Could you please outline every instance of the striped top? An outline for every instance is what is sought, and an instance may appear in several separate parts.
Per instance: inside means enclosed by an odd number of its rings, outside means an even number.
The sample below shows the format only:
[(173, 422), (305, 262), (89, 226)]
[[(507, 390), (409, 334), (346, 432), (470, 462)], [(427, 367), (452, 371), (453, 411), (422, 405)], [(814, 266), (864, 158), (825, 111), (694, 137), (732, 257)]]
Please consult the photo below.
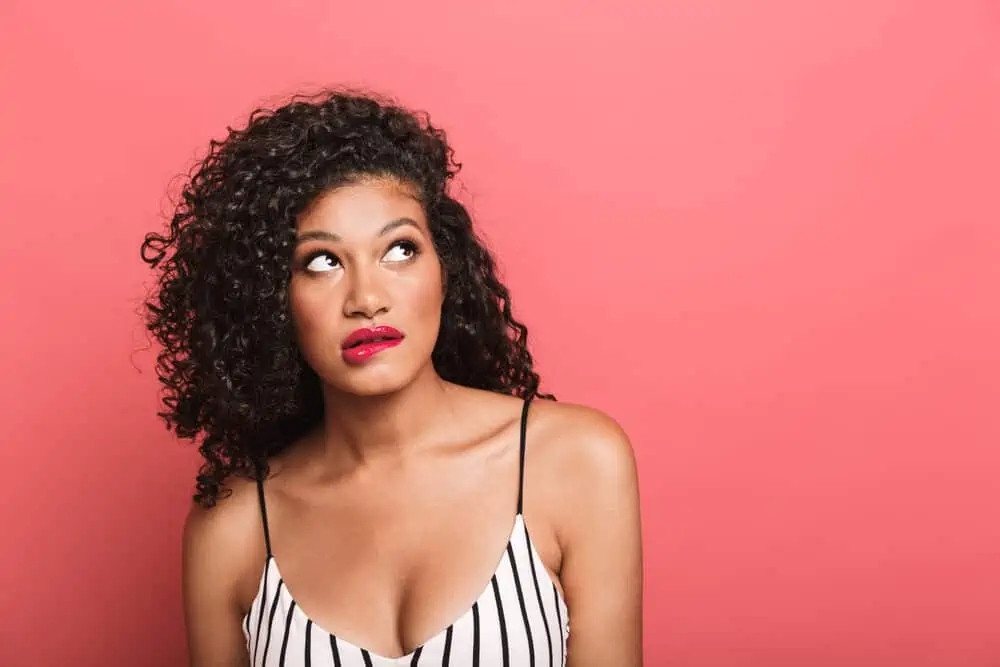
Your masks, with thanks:
[(262, 483), (258, 483), (267, 552), (267, 559), (256, 597), (244, 619), (243, 628), (252, 667), (380, 667), (406, 665), (429, 667), (561, 667), (565, 665), (569, 624), (567, 607), (531, 542), (522, 512), (526, 424), (530, 397), (524, 401), (521, 420), (520, 468), (517, 512), (507, 544), (493, 575), (471, 607), (446, 628), (406, 655), (395, 658), (386, 657), (350, 643), (315, 624), (299, 606), (285, 584), (271, 550)]

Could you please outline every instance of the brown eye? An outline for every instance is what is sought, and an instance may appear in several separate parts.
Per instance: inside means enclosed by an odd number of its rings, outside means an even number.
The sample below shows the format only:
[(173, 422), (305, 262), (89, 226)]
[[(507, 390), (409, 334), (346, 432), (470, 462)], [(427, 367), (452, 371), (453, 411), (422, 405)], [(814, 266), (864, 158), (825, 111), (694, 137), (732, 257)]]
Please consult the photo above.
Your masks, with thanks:
[(386, 255), (387, 261), (396, 262), (406, 261), (413, 258), (417, 254), (418, 250), (415, 244), (409, 241), (401, 241), (394, 244), (389, 250)]
[(307, 271), (315, 273), (327, 272), (339, 267), (339, 260), (333, 255), (329, 253), (323, 252), (314, 255), (307, 259), (304, 264)]

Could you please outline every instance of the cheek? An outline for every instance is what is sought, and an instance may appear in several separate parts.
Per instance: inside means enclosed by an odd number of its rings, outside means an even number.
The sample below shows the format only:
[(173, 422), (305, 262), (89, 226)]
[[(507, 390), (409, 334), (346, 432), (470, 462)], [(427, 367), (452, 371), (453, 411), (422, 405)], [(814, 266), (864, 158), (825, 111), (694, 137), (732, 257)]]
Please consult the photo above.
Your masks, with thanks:
[(390, 300), (393, 305), (385, 321), (401, 326), (408, 331), (408, 335), (414, 336), (413, 342), (420, 341), (419, 348), (433, 347), (436, 343), (441, 322), (441, 311), (443, 303), (443, 288), (436, 268), (429, 267), (418, 274), (401, 277), (392, 288)]
[(300, 343), (306, 346), (310, 340), (317, 336), (322, 336), (325, 329), (329, 329), (334, 320), (331, 316), (331, 309), (335, 307), (335, 303), (328, 291), (317, 289), (313, 286), (297, 283), (293, 280), (289, 289), (289, 305), (291, 317)]
[(439, 323), (444, 293), (444, 289), (440, 275), (440, 271), (435, 264), (433, 269), (428, 271), (422, 276), (420, 281), (412, 286), (412, 292), (409, 299), (414, 305), (414, 310), (419, 313), (422, 318), (427, 318), (428, 322), (436, 329)]

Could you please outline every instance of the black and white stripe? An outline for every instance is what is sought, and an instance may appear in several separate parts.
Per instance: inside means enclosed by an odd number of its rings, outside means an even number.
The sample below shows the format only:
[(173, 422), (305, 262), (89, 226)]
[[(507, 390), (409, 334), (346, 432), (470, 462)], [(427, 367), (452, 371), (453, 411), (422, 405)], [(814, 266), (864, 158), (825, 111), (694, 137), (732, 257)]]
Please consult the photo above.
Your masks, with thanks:
[(316, 625), (297, 604), (284, 582), (273, 557), (269, 557), (257, 595), (242, 625), (252, 667), (401, 667), (564, 667), (568, 633), (567, 608), (534, 549), (522, 517), (518, 515), (510, 540), (498, 567), (486, 588), (468, 611), (445, 629), (406, 656), (390, 659), (349, 643)]
[[(396, 658), (388, 658), (352, 644), (318, 627), (297, 604), (285, 585), (271, 550), (263, 484), (258, 482), (267, 559), (257, 595), (242, 624), (251, 667), (380, 667), (408, 665), (416, 667), (564, 667), (569, 629), (567, 607), (532, 545), (523, 517), (525, 438), (529, 398), (524, 403), (522, 411), (518, 503), (514, 526), (499, 565), (479, 597), (459, 619), (407, 655)], [(551, 595), (542, 593), (543, 587), (551, 586)]]

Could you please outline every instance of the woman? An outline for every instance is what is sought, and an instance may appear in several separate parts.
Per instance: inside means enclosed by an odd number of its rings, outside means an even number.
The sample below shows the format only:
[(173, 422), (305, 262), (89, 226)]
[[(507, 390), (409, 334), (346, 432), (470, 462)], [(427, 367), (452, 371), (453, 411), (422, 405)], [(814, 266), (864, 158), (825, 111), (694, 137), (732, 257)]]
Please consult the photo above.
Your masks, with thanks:
[(165, 390), (163, 418), (182, 437), (199, 437), (204, 460), (183, 538), (183, 593), (191, 664), (197, 667), (247, 665), (375, 666), (390, 665), (633, 667), (641, 664), (641, 545), (635, 465), (628, 439), (615, 422), (598, 411), (540, 395), (523, 325), (516, 320), (490, 254), (474, 233), (468, 213), (447, 191), (458, 169), (444, 134), (423, 117), (370, 95), (339, 91), (252, 113), (247, 128), (230, 131), (192, 174), (167, 233), (146, 236), (142, 257), (160, 272), (156, 292), (148, 302), (148, 325), (163, 347), (157, 368)]

